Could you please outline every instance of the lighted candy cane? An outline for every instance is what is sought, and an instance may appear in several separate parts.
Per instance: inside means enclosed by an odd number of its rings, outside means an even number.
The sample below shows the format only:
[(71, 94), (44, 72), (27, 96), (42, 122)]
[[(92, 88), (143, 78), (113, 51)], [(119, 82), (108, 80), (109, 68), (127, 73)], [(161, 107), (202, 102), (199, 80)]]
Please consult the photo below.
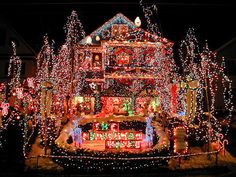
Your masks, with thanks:
[(223, 145), (224, 157), (225, 155), (225, 145), (229, 145), (227, 144), (229, 143), (227, 139), (224, 139), (222, 145)]
[(221, 133), (219, 133), (218, 136), (221, 141), (224, 137), (225, 136)]
[(227, 144), (229, 143), (227, 139), (224, 139), (222, 143), (220, 140), (222, 140), (224, 137), (224, 135), (220, 133), (218, 135), (219, 138), (219, 142), (222, 146), (224, 153), (224, 157), (225, 155), (225, 145), (229, 145)]
[(23, 88), (16, 88), (17, 97), (18, 99), (22, 99), (23, 97)]
[(222, 144), (221, 140), (225, 137), (224, 136), (222, 133), (219, 133), (216, 135), (218, 139), (217, 144), (217, 148), (220, 149), (222, 147), (219, 145), (223, 145)]
[(3, 103), (1, 104), (2, 112), (3, 117), (4, 116), (8, 115), (9, 103)]
[(32, 76), (31, 78), (27, 78), (28, 87), (33, 88), (34, 88), (34, 78)]

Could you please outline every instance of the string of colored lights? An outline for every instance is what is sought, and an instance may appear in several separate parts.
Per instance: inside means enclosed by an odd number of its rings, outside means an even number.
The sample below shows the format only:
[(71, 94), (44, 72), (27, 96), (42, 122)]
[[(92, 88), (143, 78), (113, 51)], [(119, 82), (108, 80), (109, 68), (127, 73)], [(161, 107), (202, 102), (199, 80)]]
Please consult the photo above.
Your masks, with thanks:
[[(66, 38), (64, 44), (60, 46), (58, 52), (54, 51), (54, 42), (50, 43), (48, 37), (44, 36), (44, 43), (37, 57), (37, 71), (35, 79), (35, 87), (31, 79), (31, 88), (32, 92), (26, 93), (20, 81), (21, 60), (16, 55), (16, 47), (13, 42), (13, 55), (10, 59), (8, 71), (8, 76), (12, 76), (9, 86), (12, 93), (11, 97), (15, 101), (7, 100), (7, 94), (2, 96), (1, 107), (4, 120), (0, 131), (6, 130), (10, 123), (18, 122), (22, 128), (24, 140), (23, 153), (26, 158), (30, 140), (34, 133), (34, 127), (30, 133), (30, 121), (34, 120), (39, 127), (40, 142), (44, 146), (46, 154), (48, 146), (52, 151), (52, 155), (39, 155), (42, 157), (56, 158), (57, 162), (67, 167), (76, 167), (78, 163), (79, 168), (94, 169), (101, 169), (107, 166), (115, 167), (119, 162), (98, 162), (94, 160), (110, 160), (127, 161), (116, 168), (142, 168), (168, 162), (170, 158), (217, 153), (218, 151), (188, 154), (189, 141), (206, 142), (218, 141), (221, 127), (215, 116), (216, 95), (219, 90), (219, 83), (223, 86), (224, 108), (229, 111), (229, 119), (233, 110), (231, 82), (224, 72), (224, 64), (218, 64), (215, 53), (209, 50), (208, 45), (200, 50), (193, 28), (188, 31), (185, 39), (181, 43), (179, 53), (182, 66), (182, 74), (178, 74), (178, 69), (173, 57), (173, 42), (161, 37), (156, 25), (151, 23), (152, 9), (156, 10), (156, 6), (144, 7), (141, 0), (140, 2), (148, 25), (148, 32), (140, 28), (141, 20), (137, 17), (134, 24), (122, 14), (118, 14), (95, 31), (89, 36), (85, 37), (85, 32), (76, 12), (72, 11), (65, 26)], [(148, 134), (152, 136), (158, 129), (151, 124), (159, 122), (150, 118), (161, 118), (163, 127), (168, 129), (167, 134), (174, 138), (173, 153), (181, 151), (178, 155), (170, 156), (172, 152), (168, 143), (159, 148), (150, 150), (146, 154), (125, 152), (117, 153), (95, 151), (75, 147), (73, 152), (69, 152), (64, 145), (60, 148), (55, 139), (63, 132), (58, 131), (63, 126), (61, 121), (74, 121), (77, 113), (80, 120), (87, 116), (98, 118), (117, 117), (117, 112), (128, 119), (139, 119), (149, 117), (146, 127), (146, 139), (152, 143), (152, 138), (147, 138)], [(73, 133), (77, 130), (82, 135), (90, 130), (79, 129), (77, 122), (73, 122)], [(144, 161), (131, 164), (133, 160), (144, 160)], [(77, 103), (73, 103), (75, 97), (80, 97)], [(168, 122), (169, 126), (164, 126), (164, 119)], [(59, 161), (66, 157), (70, 161)], [(108, 132), (97, 134), (107, 136)], [(95, 140), (96, 140), (94, 132), (90, 132)], [(134, 137), (135, 133), (131, 132), (130, 136)], [(121, 143), (118, 148), (115, 143), (116, 149), (120, 149)], [(73, 159), (80, 159), (79, 163)], [(120, 103), (122, 108), (117, 108)], [(133, 128), (126, 126), (128, 130)], [(113, 137), (110, 141), (116, 141)], [(178, 138), (182, 138), (180, 142)], [(157, 161), (159, 159), (165, 161)]]

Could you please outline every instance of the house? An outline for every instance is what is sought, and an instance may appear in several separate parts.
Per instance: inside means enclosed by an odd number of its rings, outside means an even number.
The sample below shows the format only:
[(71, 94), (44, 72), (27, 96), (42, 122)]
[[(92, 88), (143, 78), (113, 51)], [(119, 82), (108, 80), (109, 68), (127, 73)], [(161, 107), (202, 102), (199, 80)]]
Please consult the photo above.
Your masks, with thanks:
[(17, 56), (19, 56), (22, 61), (21, 74), (21, 78), (23, 79), (29, 77), (33, 77), (35, 73), (36, 69), (36, 58), (35, 60), (36, 55), (35, 51), (31, 48), (27, 42), (16, 32), (10, 24), (6, 22), (6, 20), (0, 17), (0, 68), (1, 66), (0, 73), (0, 82), (6, 82), (8, 79), (8, 69), (10, 57), (13, 55), (12, 45), (11, 42), (14, 41), (16, 45), (16, 52)]
[[(154, 94), (155, 86), (163, 87), (162, 78), (167, 78), (168, 76), (161, 77), (162, 71), (167, 74), (171, 67), (170, 63), (172, 52), (171, 48), (174, 43), (164, 38), (152, 34), (139, 27), (138, 24), (133, 22), (121, 13), (119, 13), (93, 32), (88, 36), (81, 40), (79, 45), (75, 49), (75, 63), (78, 63), (77, 74), (83, 71), (85, 75), (85, 83), (78, 80), (73, 83), (75, 87), (74, 91), (75, 95), (78, 95), (91, 98), (96, 96), (97, 90), (103, 98), (103, 102), (106, 106), (111, 100), (114, 102), (119, 101), (121, 108), (125, 102), (132, 100), (132, 107), (137, 107), (139, 100), (156, 95)], [(142, 91), (144, 90), (149, 90), (144, 93)], [(80, 86), (82, 82), (84, 86)], [(104, 99), (108, 103), (104, 103)], [(77, 100), (83, 100), (82, 98)]]
[[(223, 56), (225, 59), (225, 74), (229, 77), (232, 82), (232, 86), (233, 100), (234, 108), (236, 104), (236, 68), (236, 37), (234, 38), (223, 45), (216, 50), (217, 55), (220, 60)], [(222, 101), (220, 100), (216, 102), (218, 108), (221, 108)]]

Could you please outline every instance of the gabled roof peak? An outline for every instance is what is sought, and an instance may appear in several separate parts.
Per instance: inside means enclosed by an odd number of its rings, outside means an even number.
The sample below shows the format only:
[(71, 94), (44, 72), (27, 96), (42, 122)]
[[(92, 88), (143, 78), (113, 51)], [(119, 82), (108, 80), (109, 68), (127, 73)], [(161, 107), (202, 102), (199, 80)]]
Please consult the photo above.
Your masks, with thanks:
[(136, 28), (135, 24), (127, 17), (121, 13), (117, 13), (116, 15), (106, 22), (101, 26), (94, 31), (89, 35), (85, 37), (85, 38), (81, 40), (81, 44), (84, 44), (85, 43), (88, 36), (92, 37), (92, 38), (98, 35), (98, 36), (102, 36), (104, 35), (104, 31), (106, 31), (111, 28), (113, 24), (124, 24), (128, 25), (129, 28), (134, 29)]

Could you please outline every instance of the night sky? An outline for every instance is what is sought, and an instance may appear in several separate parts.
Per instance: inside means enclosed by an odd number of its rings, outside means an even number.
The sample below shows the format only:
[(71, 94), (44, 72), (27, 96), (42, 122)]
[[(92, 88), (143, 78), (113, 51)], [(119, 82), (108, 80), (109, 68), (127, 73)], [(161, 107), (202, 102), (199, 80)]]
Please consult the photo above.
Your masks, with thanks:
[[(76, 10), (87, 34), (89, 34), (115, 15), (120, 12), (122, 13), (133, 21), (137, 15), (139, 16), (144, 24), (144, 16), (138, 0), (134, 1), (128, 0), (104, 1), (97, 1), (93, 2), (86, 0), (80, 0), (54, 1), (50, 0), (44, 1), (27, 1), (15, 2), (12, 0), (1, 0), (0, 7), (0, 15), (4, 17), (27, 42), (38, 52), (42, 44), (43, 35), (47, 33), (51, 39), (54, 39), (57, 45), (62, 44), (65, 36), (63, 27), (67, 20), (67, 16), (69, 16), (72, 10)], [(175, 42), (177, 47), (184, 37), (189, 27), (195, 28), (196, 34), (201, 44), (206, 40), (208, 40), (209, 46), (213, 51), (236, 36), (235, 14), (236, 10), (236, 5), (226, 1), (220, 0), (217, 2), (211, 2), (208, 0), (202, 1), (172, 0), (159, 0), (153, 1), (147, 0), (143, 0), (144, 4), (149, 5), (154, 2), (158, 8), (158, 14), (154, 17), (159, 26), (161, 31), (165, 37)], [(145, 29), (145, 24), (141, 26)]]

